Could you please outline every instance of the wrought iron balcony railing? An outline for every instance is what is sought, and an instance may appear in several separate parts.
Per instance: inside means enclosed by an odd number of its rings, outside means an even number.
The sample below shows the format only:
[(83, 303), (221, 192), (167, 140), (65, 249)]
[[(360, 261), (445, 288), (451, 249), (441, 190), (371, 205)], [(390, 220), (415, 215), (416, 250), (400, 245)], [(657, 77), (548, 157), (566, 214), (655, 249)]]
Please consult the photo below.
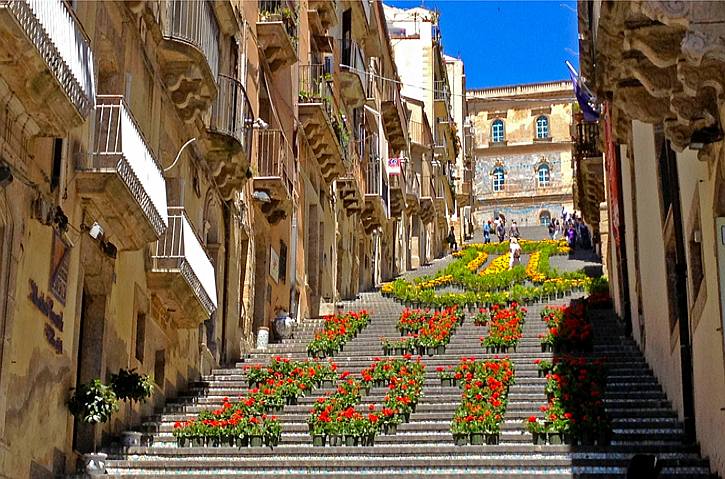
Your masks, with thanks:
[(602, 154), (599, 148), (598, 139), (599, 141), (599, 128), (597, 122), (585, 122), (581, 121), (576, 124), (575, 155), (581, 158), (592, 157), (598, 157)]
[(89, 39), (66, 1), (60, 0), (0, 0), (0, 9), (6, 9), (22, 28), (41, 56), (57, 81), (61, 86), (79, 114), (84, 118), (90, 113), (94, 99), (94, 61)]
[(99, 95), (96, 99), (95, 139), (90, 169), (104, 171), (115, 170), (131, 192), (153, 226), (157, 234), (163, 233), (167, 226), (167, 208), (166, 183), (162, 172), (135, 120), (126, 106), (121, 96)]
[(319, 103), (323, 104), (328, 117), (332, 118), (332, 102), (333, 94), (330, 86), (331, 76), (325, 72), (325, 66), (322, 64), (308, 64), (299, 66), (299, 99), (300, 103)]
[(288, 36), (296, 49), (297, 41), (297, 14), (296, 9), (289, 5), (286, 0), (259, 0), (259, 22), (274, 22), (278, 21), (283, 23)]
[(281, 130), (275, 129), (269, 129), (265, 130), (255, 130), (257, 135), (257, 166), (260, 177), (279, 177), (284, 184), (288, 194), (291, 196), (293, 192), (293, 172), (291, 166), (292, 152), (290, 147)]
[(211, 315), (217, 308), (216, 284), (214, 266), (206, 253), (189, 220), (183, 207), (168, 207), (169, 226), (165, 233), (158, 241), (152, 256), (152, 272), (177, 272), (182, 275), (207, 313)]
[(166, 5), (164, 28), (164, 36), (171, 39), (187, 43), (193, 46), (202, 53), (207, 60), (210, 70), (214, 78), (218, 76), (219, 53), (219, 27), (211, 3), (204, 0), (169, 0)]
[(242, 146), (249, 156), (251, 141), (252, 129), (250, 123), (253, 118), (251, 106), (245, 90), (241, 82), (234, 78), (226, 75), (220, 74), (218, 78), (218, 94), (212, 109), (210, 130), (236, 138)]

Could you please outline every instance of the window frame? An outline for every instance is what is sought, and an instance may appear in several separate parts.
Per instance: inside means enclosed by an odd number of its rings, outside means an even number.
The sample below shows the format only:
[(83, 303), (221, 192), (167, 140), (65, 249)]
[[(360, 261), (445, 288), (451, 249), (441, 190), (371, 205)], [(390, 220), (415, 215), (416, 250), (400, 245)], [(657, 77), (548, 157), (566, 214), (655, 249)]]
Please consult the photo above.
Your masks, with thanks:
[(492, 177), (492, 191), (495, 193), (503, 192), (505, 188), (505, 184), (506, 176), (504, 168), (501, 166), (497, 166), (493, 168)]
[[(505, 123), (501, 118), (496, 118), (491, 125), (491, 141), (494, 143), (501, 143), (505, 141)], [(497, 137), (496, 130), (500, 124), (500, 138)]]
[[(539, 115), (535, 121), (535, 139), (546, 139), (550, 138), (550, 127), (549, 120), (548, 116), (544, 115)], [(540, 126), (540, 120), (543, 120), (542, 124)], [(543, 124), (543, 126), (540, 130), (540, 128)]]
[[(546, 188), (551, 186), (551, 168), (547, 163), (543, 163), (538, 166), (536, 171), (537, 175), (537, 186), (540, 188)], [(545, 170), (546, 174), (546, 179), (542, 181), (542, 174)]]

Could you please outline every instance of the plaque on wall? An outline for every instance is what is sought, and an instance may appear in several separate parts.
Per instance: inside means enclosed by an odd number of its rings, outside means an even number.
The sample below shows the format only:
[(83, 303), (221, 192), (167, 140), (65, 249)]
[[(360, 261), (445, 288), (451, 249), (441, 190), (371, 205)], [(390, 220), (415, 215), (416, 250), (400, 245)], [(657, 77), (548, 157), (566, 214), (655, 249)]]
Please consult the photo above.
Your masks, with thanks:
[(54, 229), (51, 253), (51, 263), (49, 283), (49, 290), (58, 301), (63, 305), (65, 305), (67, 289), (68, 275), (71, 248), (65, 242), (58, 231)]

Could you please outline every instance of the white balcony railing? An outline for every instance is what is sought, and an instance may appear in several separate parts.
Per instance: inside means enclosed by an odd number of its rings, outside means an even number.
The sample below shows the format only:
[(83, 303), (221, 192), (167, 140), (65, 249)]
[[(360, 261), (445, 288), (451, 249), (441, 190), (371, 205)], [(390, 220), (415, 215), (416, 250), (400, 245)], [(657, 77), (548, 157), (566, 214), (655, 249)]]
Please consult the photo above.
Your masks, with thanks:
[(158, 234), (162, 234), (168, 225), (166, 187), (162, 171), (147, 145), (135, 120), (126, 106), (121, 96), (99, 95), (96, 99), (96, 134), (93, 152), (91, 169), (115, 169), (131, 191), (153, 225)]
[(68, 4), (62, 0), (1, 0), (0, 8), (6, 8), (12, 13), (40, 54), (80, 114), (85, 118), (92, 108), (95, 92), (94, 87), (93, 56), (89, 40)]
[(209, 314), (213, 313), (217, 308), (217, 298), (214, 267), (202, 246), (186, 215), (183, 207), (168, 207), (169, 226), (165, 234), (158, 240), (155, 252), (152, 257), (154, 271), (178, 271), (188, 283), (202, 305)]

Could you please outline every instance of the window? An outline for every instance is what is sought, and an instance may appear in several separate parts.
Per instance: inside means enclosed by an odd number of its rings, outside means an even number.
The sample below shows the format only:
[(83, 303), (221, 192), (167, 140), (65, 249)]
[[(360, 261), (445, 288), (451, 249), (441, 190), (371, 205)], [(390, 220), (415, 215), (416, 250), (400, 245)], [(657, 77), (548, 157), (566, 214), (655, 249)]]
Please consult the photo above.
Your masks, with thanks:
[(541, 164), (538, 168), (537, 172), (538, 180), (538, 187), (548, 187), (550, 184), (550, 167), (546, 164)]
[(155, 351), (154, 374), (154, 381), (159, 387), (163, 388), (165, 380), (165, 350), (161, 349)]
[(545, 139), (549, 137), (549, 122), (547, 117), (542, 115), (536, 119), (536, 139)]
[(500, 119), (496, 119), (492, 124), (492, 142), (504, 142), (504, 122)]
[(136, 320), (136, 327), (135, 350), (135, 357), (139, 362), (143, 363), (144, 361), (145, 333), (146, 317), (145, 313), (137, 313)]
[(279, 272), (278, 279), (284, 283), (287, 277), (287, 246), (284, 241), (280, 241), (279, 267)]
[(498, 167), (494, 168), (493, 173), (493, 192), (499, 192), (503, 191), (505, 182), (505, 173), (503, 167)]
[(551, 220), (551, 215), (549, 211), (545, 210), (540, 213), (539, 217), (539, 221), (541, 225), (547, 226), (550, 224)]

